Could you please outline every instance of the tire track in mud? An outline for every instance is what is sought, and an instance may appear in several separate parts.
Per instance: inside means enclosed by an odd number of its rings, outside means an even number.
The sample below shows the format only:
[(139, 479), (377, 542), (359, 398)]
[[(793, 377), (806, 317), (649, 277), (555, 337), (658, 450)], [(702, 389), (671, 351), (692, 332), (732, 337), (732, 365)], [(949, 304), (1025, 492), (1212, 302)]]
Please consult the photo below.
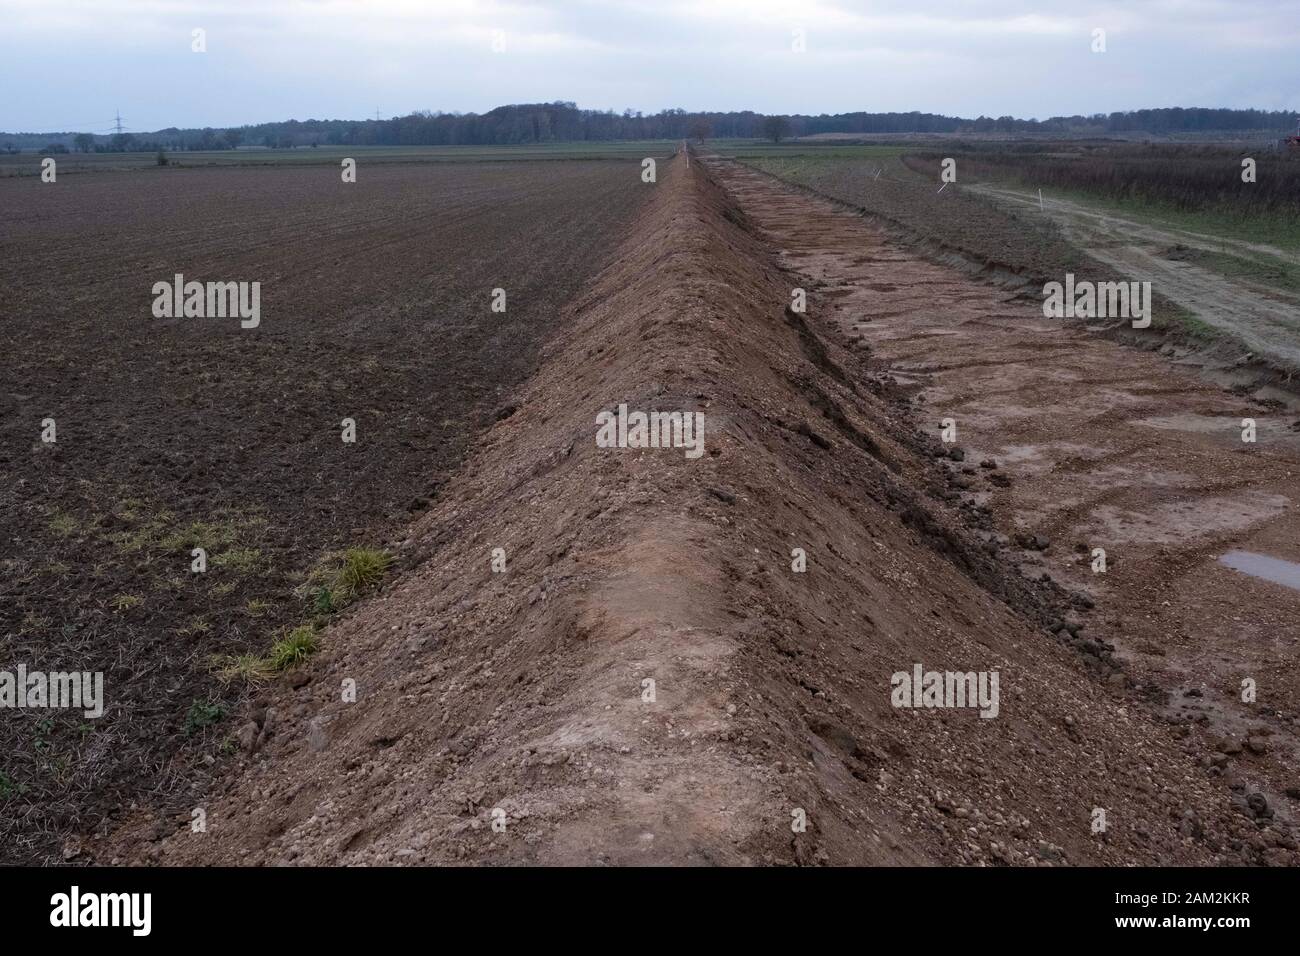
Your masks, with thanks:
[[(937, 433), (941, 419), (955, 418), (966, 461), (953, 465), (969, 499), (992, 508), (996, 521), (989, 545), (1030, 578), (1045, 574), (1089, 595), (1096, 609), (1069, 623), (1074, 645), (1114, 644), (1138, 690), (1170, 721), (1203, 771), (1225, 780), (1239, 808), (1249, 793), (1261, 792), (1278, 818), (1292, 821), (1300, 814), (1299, 761), (1300, 685), (1293, 662), (1300, 651), (1300, 592), (1229, 571), (1215, 559), (1231, 547), (1300, 562), (1300, 439), (1294, 411), (1221, 390), (1150, 352), (1127, 348), (1082, 325), (1046, 321), (1037, 307), (891, 246), (877, 229), (838, 206), (737, 164), (714, 161), (716, 176), (783, 254), (785, 265), (807, 276), (826, 323), (852, 337), (897, 379), (909, 383), (920, 419)], [(1017, 547), (1017, 536), (1051, 533), (1046, 551)], [(1242, 418), (1259, 422), (1254, 446), (1240, 441)], [(1092, 549), (1106, 549), (1109, 572), (1092, 573)], [(1260, 688), (1257, 702), (1241, 701), (1241, 681), (1250, 679)], [(1262, 749), (1227, 758), (1248, 737)]]

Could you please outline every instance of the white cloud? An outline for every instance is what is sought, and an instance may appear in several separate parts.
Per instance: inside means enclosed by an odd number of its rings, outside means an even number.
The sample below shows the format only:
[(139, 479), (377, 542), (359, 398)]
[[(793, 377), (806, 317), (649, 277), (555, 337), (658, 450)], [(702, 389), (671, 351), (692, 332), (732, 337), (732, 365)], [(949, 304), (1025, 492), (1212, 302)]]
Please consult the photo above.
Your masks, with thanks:
[[(1036, 115), (1167, 105), (1293, 107), (1300, 84), (1300, 0), (968, 0), (958, 3), (923, 0), (704, 0), (107, 0), (0, 0), (0, 82), (9, 94), (0, 105), (0, 128), (42, 128), (121, 104), (141, 129), (164, 125), (223, 124), (301, 116), (356, 116), (417, 108), (483, 110), (501, 103), (563, 98), (591, 106), (654, 110), (669, 107), (831, 112), (864, 109)], [(207, 60), (189, 54), (189, 31), (198, 25), (209, 31)], [(1088, 48), (1094, 26), (1108, 30), (1108, 53), (1096, 56)], [(806, 31), (808, 51), (797, 58), (790, 50), (790, 30), (797, 25)], [(506, 31), (506, 53), (491, 53), (492, 30)]]

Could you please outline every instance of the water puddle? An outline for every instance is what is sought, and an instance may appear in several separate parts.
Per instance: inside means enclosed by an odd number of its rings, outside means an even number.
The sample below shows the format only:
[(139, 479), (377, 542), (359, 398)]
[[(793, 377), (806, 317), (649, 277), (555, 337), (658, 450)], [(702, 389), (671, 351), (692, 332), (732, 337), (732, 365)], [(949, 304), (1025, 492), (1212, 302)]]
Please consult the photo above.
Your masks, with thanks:
[(1300, 564), (1256, 553), (1241, 551), (1232, 551), (1220, 557), (1219, 561), (1232, 569), (1265, 580), (1300, 590)]
[[(1242, 418), (1202, 415), (1187, 413), (1152, 417), (1136, 420), (1135, 424), (1159, 429), (1183, 431), (1219, 437), (1235, 443), (1241, 439)], [(1290, 427), (1295, 413), (1273, 412), (1262, 415), (1257, 412), (1257, 432), (1261, 437), (1290, 444), (1295, 442), (1297, 433)]]
[(1185, 431), (1204, 434), (1218, 433), (1239, 438), (1241, 426), (1240, 420), (1218, 416), (1199, 415), (1192, 413), (1185, 413), (1165, 416), (1152, 417), (1138, 420), (1134, 423), (1160, 429)]

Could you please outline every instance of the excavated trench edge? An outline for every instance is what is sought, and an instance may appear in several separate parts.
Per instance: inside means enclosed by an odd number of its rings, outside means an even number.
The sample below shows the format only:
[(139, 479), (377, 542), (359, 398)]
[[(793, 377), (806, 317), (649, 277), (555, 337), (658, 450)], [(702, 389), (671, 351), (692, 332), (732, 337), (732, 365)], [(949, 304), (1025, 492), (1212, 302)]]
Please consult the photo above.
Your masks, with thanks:
[[(1150, 351), (1159, 351), (1168, 346), (1187, 350), (1188, 354), (1204, 360), (1208, 370), (1231, 375), (1238, 390), (1252, 390), (1269, 387), (1288, 393), (1300, 407), (1300, 370), (1287, 364), (1258, 357), (1242, 359), (1251, 349), (1227, 332), (1220, 331), (1216, 337), (1207, 339), (1179, 323), (1159, 329), (1138, 330), (1123, 322), (1107, 322), (1098, 325), (1102, 334), (1124, 345)], [(955, 269), (975, 279), (1037, 302), (1042, 300), (1037, 290), (1048, 277), (1029, 275), (1015, 263), (983, 259), (955, 246), (920, 237), (903, 221), (803, 184), (790, 181), (744, 161), (714, 155), (709, 160), (721, 163), (733, 163), (779, 182), (785, 188), (819, 199), (858, 216), (879, 227), (895, 242), (929, 261)], [(1100, 276), (1106, 273), (1105, 267), (1080, 249), (1078, 253), (1080, 266), (1092, 269)], [(1157, 293), (1156, 298), (1164, 310), (1185, 311)]]
[[(554, 828), (538, 846), (509, 849), (514, 862), (634, 861), (647, 856), (600, 849), (635, 842), (649, 828), (662, 836), (651, 860), (683, 862), (871, 862), (875, 848), (843, 846), (853, 821), (826, 803), (824, 839), (813, 849), (749, 822), (695, 818), (691, 794), (700, 772), (729, 804), (752, 805), (754, 820), (783, 814), (771, 773), (754, 763), (765, 733), (789, 753), (847, 736), (822, 714), (751, 691), (744, 714), (720, 704), (742, 678), (770, 692), (783, 679), (821, 693), (786, 662), (817, 662), (816, 645), (801, 647), (809, 609), (778, 604), (738, 608), (738, 596), (763, 601), (763, 572), (739, 568), (736, 544), (782, 520), (765, 510), (845, 484), (839, 511), (886, 523), (871, 533), (905, 544), (907, 535), (973, 585), (970, 602), (991, 601), (1009, 613), (1000, 627), (1043, 638), (1051, 664), (1077, 659), (1053, 633), (1072, 598), (1053, 582), (1029, 582), (990, 555), (975, 534), (988, 517), (942, 504), (944, 448), (918, 427), (886, 374), (818, 328), (816, 318), (760, 305), (790, 282), (756, 229), (704, 167), (679, 155), (663, 178), (668, 188), (642, 212), (614, 264), (590, 283), (509, 412), (491, 427), (407, 540), (419, 563), (327, 632), (307, 688), (272, 687), (265, 710), (284, 715), (309, 702), (320, 711), (269, 737), (267, 753), (243, 759), (211, 797), (221, 815), (248, 817), (240, 833), (207, 843), (183, 826), (165, 840), (141, 836), (158, 822), (138, 813), (100, 841), (93, 855), (158, 862), (342, 862), (442, 827), (427, 852), (435, 863), (483, 853), (468, 822), (409, 818), (438, 801), (486, 813), (483, 793), (527, 763), (526, 796), (553, 808)], [(698, 469), (664, 456), (600, 456), (592, 445), (592, 411), (625, 400), (651, 407), (673, 397), (723, 411), (721, 431)], [(589, 712), (612, 681), (648, 670), (691, 690), (699, 715), (677, 718), (710, 744), (700, 752), (634, 740), (646, 719), (615, 697), (594, 719)], [(567, 821), (592, 818), (587, 797), (575, 798), (575, 752), (598, 772), (620, 780), (651, 764), (664, 787), (650, 803), (619, 789), (590, 798), (605, 809), (585, 830)], [(396, 706), (346, 709), (330, 702), (333, 687), (354, 675), (358, 685), (429, 701), (417, 717)], [(860, 782), (907, 748), (886, 734), (873, 746), (848, 737), (839, 758)], [(433, 791), (411, 804), (371, 804), (392, 787), (393, 764), (427, 769)], [(512, 581), (505, 587), (486, 570), (492, 543), (512, 538)], [(1103, 647), (1082, 659), (1097, 677), (1120, 669)], [(797, 781), (810, 804), (831, 769)], [(934, 862), (921, 851), (902, 848), (892, 861)], [(357, 792), (346, 780), (354, 772), (381, 777)], [(799, 485), (788, 491), (769, 476), (773, 466)], [(1102, 699), (1099, 683), (1071, 693)], [(886, 816), (876, 832), (899, 832)], [(918, 605), (944, 605), (937, 591)], [(754, 381), (731, 382), (747, 368)]]

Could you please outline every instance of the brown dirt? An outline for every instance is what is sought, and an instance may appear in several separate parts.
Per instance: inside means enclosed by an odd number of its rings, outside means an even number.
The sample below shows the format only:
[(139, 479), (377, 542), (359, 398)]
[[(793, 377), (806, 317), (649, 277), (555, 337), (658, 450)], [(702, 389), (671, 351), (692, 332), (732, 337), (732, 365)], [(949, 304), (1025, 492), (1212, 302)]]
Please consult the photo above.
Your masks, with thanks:
[[(1298, 415), (1267, 393), (1251, 396), (1206, 382), (1194, 353), (1169, 347), (1162, 356), (1108, 342), (1096, 327), (1044, 320), (1035, 305), (969, 282), (892, 245), (860, 219), (816, 198), (795, 194), (766, 177), (727, 165), (718, 173), (794, 266), (809, 276), (830, 319), (910, 391), (935, 434), (946, 417), (956, 420), (965, 461), (951, 466), (970, 501), (993, 510), (987, 542), (1030, 579), (1047, 573), (1099, 609), (1070, 616), (1071, 644), (1089, 656), (1112, 648), (1144, 699), (1174, 725), (1187, 753), (1226, 783), (1240, 805), (1250, 793), (1263, 793), (1279, 818), (1294, 824), (1299, 750), (1300, 684), (1291, 665), (1300, 644), (1300, 592), (1229, 571), (1216, 559), (1233, 548), (1299, 561), (1300, 432), (1292, 427)], [(1266, 740), (1267, 753), (1217, 757), (1223, 738)], [(1258, 685), (1258, 701), (1242, 703), (1241, 682), (1249, 677)], [(1242, 418), (1257, 421), (1257, 443), (1241, 442)], [(1092, 572), (1092, 549), (1107, 551), (1108, 572)], [(1046, 551), (1017, 544), (1027, 534), (1048, 540)]]
[(941, 264), (959, 265), (984, 280), (1037, 297), (1045, 281), (1060, 280), (1071, 270), (1081, 279), (1109, 279), (1106, 266), (1081, 254), (1049, 219), (1025, 214), (1024, 209), (995, 206), (960, 182), (945, 186), (939, 181), (940, 163), (904, 154), (877, 158), (816, 158), (804, 162), (776, 157), (756, 157), (743, 163), (846, 205), (849, 210), (866, 215), (875, 224), (889, 230), (892, 240)]
[[(1231, 790), (1199, 765), (1173, 727), (1135, 699), (1111, 653), (1084, 654), (1049, 635), (1073, 597), (1054, 583), (1029, 579), (982, 540), (1002, 516), (969, 503), (923, 416), (838, 326), (843, 311), (818, 289), (807, 317), (787, 311), (790, 295), (828, 256), (854, 268), (880, 268), (875, 286), (921, 283), (907, 314), (936, 311), (921, 285), (999, 296), (952, 272), (926, 273), (855, 218), (789, 193), (729, 198), (699, 163), (677, 158), (611, 264), (579, 300), (512, 414), (495, 424), (402, 545), (410, 571), (331, 630), (302, 687), (271, 686), (250, 723), (259, 742), (206, 801), (208, 831), (191, 833), (186, 805), (159, 820), (140, 812), (90, 847), (95, 859), (180, 863), (1148, 863), (1297, 862), (1268, 838), (1288, 831), (1281, 819), (1264, 829), (1233, 805)], [(986, 721), (969, 710), (900, 710), (890, 706), (890, 675), (921, 663), (926, 669), (1000, 671), (1001, 713)], [(704, 412), (707, 454), (691, 461), (679, 451), (597, 448), (596, 413), (625, 402), (632, 408)], [(805, 246), (776, 257), (767, 232), (784, 213), (811, 216)], [(1096, 836), (1089, 825), (1095, 807), (1107, 809), (1109, 831)], [(791, 571), (791, 549), (807, 549), (808, 571)], [(507, 572), (491, 572), (492, 548), (506, 549)], [(807, 833), (791, 832), (793, 811), (807, 812)], [(346, 680), (356, 681), (357, 702), (339, 700)], [(642, 700), (645, 679), (655, 680), (655, 702)]]
[[(636, 162), (534, 163), (419, 166), (368, 165), (363, 158), (356, 184), (342, 184), (338, 168), (164, 169), (71, 175), (51, 185), (34, 178), (1, 180), (0, 285), (6, 292), (0, 381), (0, 666), (105, 671), (108, 714), (96, 722), (32, 711), (0, 712), (0, 860), (61, 861), (62, 836), (130, 806), (200, 787), (234, 730), (230, 718), (188, 734), (185, 722), (194, 701), (238, 713), (241, 687), (221, 687), (208, 670), (211, 656), (265, 649), (308, 614), (296, 589), (330, 549), (384, 544), (431, 501), (468, 446), (528, 374), (561, 309), (597, 268), (646, 192)], [(188, 279), (261, 281), (261, 326), (243, 331), (235, 319), (155, 319), (151, 288), (178, 271)], [(190, 574), (190, 548), (209, 550), (208, 573)], [(57, 420), (58, 443), (40, 444), (41, 419)], [(489, 311), (493, 287), (507, 289), (507, 313)], [(340, 441), (345, 416), (357, 421), (357, 443)]]

